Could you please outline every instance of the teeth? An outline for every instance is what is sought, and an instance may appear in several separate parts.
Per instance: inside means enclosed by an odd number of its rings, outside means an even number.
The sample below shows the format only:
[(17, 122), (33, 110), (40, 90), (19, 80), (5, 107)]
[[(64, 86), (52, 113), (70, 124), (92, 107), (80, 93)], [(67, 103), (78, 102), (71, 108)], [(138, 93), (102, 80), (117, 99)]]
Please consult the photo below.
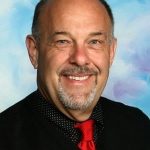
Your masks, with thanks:
[(78, 77), (73, 76), (69, 76), (69, 79), (73, 80), (82, 81), (88, 79), (88, 76)]

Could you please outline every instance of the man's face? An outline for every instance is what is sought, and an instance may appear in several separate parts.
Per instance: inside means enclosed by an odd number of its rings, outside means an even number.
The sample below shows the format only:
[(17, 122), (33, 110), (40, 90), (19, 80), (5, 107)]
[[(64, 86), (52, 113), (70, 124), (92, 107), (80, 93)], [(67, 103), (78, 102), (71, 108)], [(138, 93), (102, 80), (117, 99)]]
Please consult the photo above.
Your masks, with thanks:
[(115, 43), (111, 36), (111, 24), (108, 16), (105, 9), (98, 1), (94, 0), (71, 0), (73, 1), (65, 0), (56, 1), (46, 6), (40, 17), (40, 27), (41, 35), (39, 44), (36, 53), (36, 62), (38, 73), (38, 85), (43, 94), (46, 98), (51, 100), (60, 110), (66, 109), (71, 110), (83, 110), (92, 109), (97, 102), (105, 86), (108, 77), (109, 69), (113, 59), (114, 55), (114, 48)]

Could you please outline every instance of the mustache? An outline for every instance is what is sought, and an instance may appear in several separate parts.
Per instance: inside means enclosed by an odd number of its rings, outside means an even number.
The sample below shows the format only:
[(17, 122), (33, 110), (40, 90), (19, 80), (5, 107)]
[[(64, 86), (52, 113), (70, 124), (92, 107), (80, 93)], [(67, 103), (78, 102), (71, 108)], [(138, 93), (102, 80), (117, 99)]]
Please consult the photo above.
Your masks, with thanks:
[(68, 68), (67, 68), (60, 71), (60, 75), (63, 75), (67, 76), (75, 74), (81, 74), (92, 75), (96, 75), (100, 72), (95, 69), (91, 68), (90, 68), (86, 66), (73, 66)]

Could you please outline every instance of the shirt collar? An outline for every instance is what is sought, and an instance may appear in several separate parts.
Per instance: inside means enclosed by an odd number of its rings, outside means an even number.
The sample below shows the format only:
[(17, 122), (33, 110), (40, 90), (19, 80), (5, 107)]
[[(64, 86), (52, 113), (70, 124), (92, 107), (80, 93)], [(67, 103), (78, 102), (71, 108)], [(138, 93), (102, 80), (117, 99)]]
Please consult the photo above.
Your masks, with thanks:
[[(74, 126), (77, 122), (73, 120), (72, 120), (59, 111), (55, 106), (43, 97), (39, 90), (37, 90), (36, 93), (37, 94), (36, 99), (33, 104), (34, 110), (40, 113), (41, 117), (42, 117), (52, 123), (55, 124), (58, 129), (63, 132), (66, 136), (70, 137), (72, 141), (76, 143), (80, 137), (80, 135), (76, 129), (74, 129)], [(98, 127), (103, 127), (103, 115), (102, 111), (101, 104), (100, 100), (99, 100), (93, 111), (91, 116), (90, 119), (94, 119), (95, 120)]]

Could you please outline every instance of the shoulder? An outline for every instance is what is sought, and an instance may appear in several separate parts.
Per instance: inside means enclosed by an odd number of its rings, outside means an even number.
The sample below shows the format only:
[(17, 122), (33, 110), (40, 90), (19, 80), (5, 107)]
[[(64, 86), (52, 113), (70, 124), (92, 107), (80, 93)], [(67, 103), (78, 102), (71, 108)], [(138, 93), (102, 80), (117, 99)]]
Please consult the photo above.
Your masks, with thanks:
[(4, 111), (0, 113), (0, 127), (4, 124), (8, 123), (12, 123), (12, 125), (14, 121), (15, 122), (18, 120), (22, 120), (26, 118), (27, 115), (27, 118), (31, 110), (30, 105), (30, 103), (33, 99), (34, 101), (35, 93), (34, 91), (33, 93), (27, 96), (27, 97), (15, 104)]
[(110, 100), (106, 98), (102, 97), (101, 99), (102, 107), (104, 114), (105, 115), (108, 117), (114, 117), (130, 120), (136, 120), (134, 121), (145, 120), (150, 121), (148, 117), (139, 109), (135, 107), (129, 106), (122, 103)]
[(150, 139), (150, 119), (139, 109), (134, 107), (128, 106), (124, 104), (110, 100), (105, 98), (101, 98), (102, 107), (104, 118), (104, 122), (105, 134), (109, 136), (111, 136), (110, 135), (115, 137), (119, 139), (117, 140), (121, 140), (120, 137), (121, 135), (123, 138), (122, 137), (123, 141), (126, 137), (129, 141), (129, 139), (132, 141), (137, 141), (137, 143), (148, 143), (148, 139)]
[(16, 140), (18, 143), (23, 141), (24, 138), (28, 138), (36, 133), (37, 126), (36, 124), (38, 123), (35, 123), (36, 117), (33, 112), (31, 102), (32, 104), (32, 101), (36, 100), (35, 93), (35, 92), (25, 98), (14, 105), (7, 109), (1, 113), (0, 114), (0, 141), (1, 139), (0, 145), (0, 149), (3, 147), (5, 147), (5, 149), (10, 149), (8, 148), (9, 146), (13, 147), (16, 143), (17, 145)]
[(139, 109), (134, 107), (128, 106), (124, 104), (117, 102), (102, 97), (100, 100), (101, 100), (101, 104), (103, 113), (104, 121), (104, 130), (106, 149), (117, 149), (115, 148), (122, 149), (135, 149), (139, 150), (143, 149), (145, 150), (149, 150), (150, 146), (149, 142), (150, 136), (150, 121), (148, 117)]

